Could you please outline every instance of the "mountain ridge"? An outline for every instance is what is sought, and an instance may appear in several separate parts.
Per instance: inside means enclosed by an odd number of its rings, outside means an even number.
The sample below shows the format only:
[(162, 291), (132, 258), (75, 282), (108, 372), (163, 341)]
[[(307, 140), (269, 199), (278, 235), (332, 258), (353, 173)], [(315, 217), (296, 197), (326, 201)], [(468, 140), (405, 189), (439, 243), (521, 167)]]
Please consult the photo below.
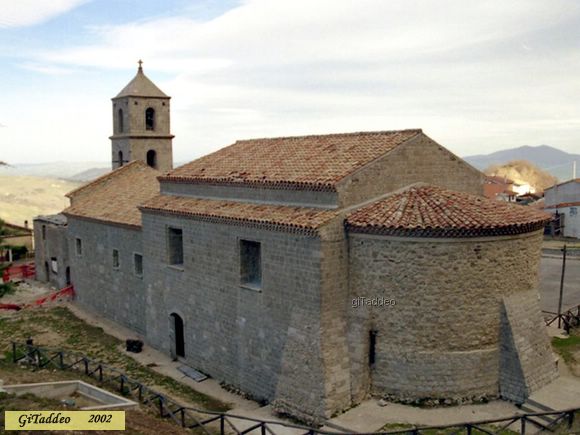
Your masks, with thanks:
[(548, 145), (544, 145), (534, 146), (526, 145), (514, 148), (500, 150), (487, 154), (481, 154), (462, 157), (463, 159), (478, 169), (483, 170), (492, 165), (501, 165), (514, 160), (526, 160), (547, 171), (558, 178), (564, 180), (572, 177), (572, 168), (574, 160), (580, 164), (580, 154), (573, 154)]

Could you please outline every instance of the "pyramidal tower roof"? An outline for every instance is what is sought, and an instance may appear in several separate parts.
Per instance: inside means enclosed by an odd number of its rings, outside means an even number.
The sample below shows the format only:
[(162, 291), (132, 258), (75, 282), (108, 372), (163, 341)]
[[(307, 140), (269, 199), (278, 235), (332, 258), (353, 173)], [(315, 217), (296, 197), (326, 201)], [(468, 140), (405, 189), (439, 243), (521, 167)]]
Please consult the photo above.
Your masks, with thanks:
[(136, 76), (113, 98), (130, 97), (128, 96), (139, 97), (153, 97), (170, 98), (164, 93), (143, 73), (142, 62), (140, 59), (138, 70)]

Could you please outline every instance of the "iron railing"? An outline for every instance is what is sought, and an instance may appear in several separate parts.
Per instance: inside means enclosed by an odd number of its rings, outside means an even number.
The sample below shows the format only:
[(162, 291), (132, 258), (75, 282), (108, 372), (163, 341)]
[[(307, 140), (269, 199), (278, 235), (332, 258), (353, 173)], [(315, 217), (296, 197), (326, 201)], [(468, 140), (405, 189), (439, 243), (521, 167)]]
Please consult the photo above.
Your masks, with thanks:
[(542, 311), (546, 325), (549, 326), (558, 320), (558, 325), (561, 325), (568, 333), (573, 328), (580, 327), (580, 305), (572, 307), (563, 312), (559, 314), (556, 312), (546, 311)]
[[(276, 430), (285, 429), (285, 434), (290, 430), (297, 435), (343, 435), (350, 432), (346, 430), (332, 431), (279, 421), (261, 420), (243, 416), (221, 412), (205, 410), (184, 406), (172, 399), (129, 377), (117, 369), (82, 355), (68, 351), (43, 348), (29, 344), (23, 345), (12, 341), (12, 360), (15, 364), (21, 361), (40, 369), (50, 367), (65, 370), (76, 370), (96, 380), (101, 384), (108, 384), (121, 394), (132, 398), (142, 404), (153, 408), (161, 418), (165, 418), (184, 428), (195, 429), (206, 434), (249, 434), (276, 435)], [(565, 424), (569, 429), (574, 424), (575, 414), (580, 413), (580, 407), (563, 410), (515, 415), (510, 417), (438, 426), (418, 426), (397, 430), (367, 433), (356, 432), (358, 435), (423, 434), (432, 434), (443, 430), (447, 435), (460, 434), (482, 434), (497, 435), (508, 429), (524, 434), (532, 427), (537, 432), (552, 432), (557, 425)], [(552, 423), (542, 423), (543, 418), (549, 418)]]

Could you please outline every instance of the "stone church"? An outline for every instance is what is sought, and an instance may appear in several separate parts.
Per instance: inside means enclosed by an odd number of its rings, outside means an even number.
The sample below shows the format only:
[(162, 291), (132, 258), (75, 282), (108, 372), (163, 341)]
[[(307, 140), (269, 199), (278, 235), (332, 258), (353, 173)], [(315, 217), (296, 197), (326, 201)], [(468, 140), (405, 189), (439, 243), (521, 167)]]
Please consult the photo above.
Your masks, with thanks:
[[(80, 306), (128, 327), (147, 344), (216, 379), (272, 404), (275, 410), (315, 424), (358, 403), (370, 395), (404, 399), (430, 398), (455, 399), (502, 397), (519, 403), (558, 375), (538, 306), (538, 277), (543, 225), (549, 217), (542, 212), (482, 198), (484, 175), (419, 130), (382, 131), (242, 140), (173, 170), (169, 98), (143, 72), (141, 65), (133, 80), (113, 99), (112, 172), (69, 193), (70, 205), (60, 216), (36, 219), (38, 279), (49, 280), (66, 269)], [(49, 258), (61, 263), (57, 273), (45, 266)]]

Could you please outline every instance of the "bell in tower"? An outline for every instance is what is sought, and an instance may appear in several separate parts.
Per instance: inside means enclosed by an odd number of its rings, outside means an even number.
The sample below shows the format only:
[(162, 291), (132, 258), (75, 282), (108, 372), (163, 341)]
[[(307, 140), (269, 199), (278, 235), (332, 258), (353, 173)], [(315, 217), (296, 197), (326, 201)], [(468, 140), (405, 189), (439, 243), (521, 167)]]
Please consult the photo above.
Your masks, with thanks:
[(166, 172), (171, 170), (173, 166), (172, 157), (172, 140), (174, 136), (170, 133), (170, 97), (163, 93), (144, 73), (140, 59), (137, 74), (118, 95), (112, 98), (113, 106), (113, 134), (110, 138), (112, 143), (112, 168), (116, 169), (131, 161), (140, 160), (161, 172)]

